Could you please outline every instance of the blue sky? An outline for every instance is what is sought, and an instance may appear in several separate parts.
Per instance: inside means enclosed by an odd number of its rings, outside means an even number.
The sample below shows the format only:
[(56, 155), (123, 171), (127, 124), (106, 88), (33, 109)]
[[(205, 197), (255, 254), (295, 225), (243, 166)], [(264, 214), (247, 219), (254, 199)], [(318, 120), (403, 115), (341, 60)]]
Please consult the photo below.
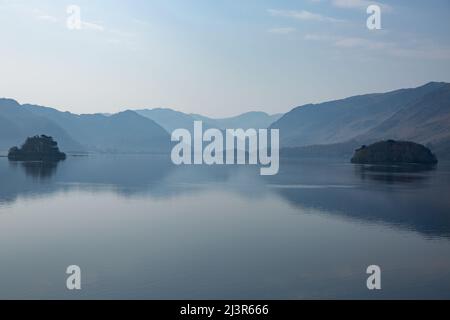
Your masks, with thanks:
[[(80, 1), (28, 0), (0, 0), (0, 71), (0, 96), (13, 98), (22, 103), (37, 103), (77, 113), (115, 112), (129, 108), (144, 108), (165, 107), (213, 116), (228, 116), (252, 110), (262, 110), (270, 113), (285, 112), (299, 105), (339, 98), (362, 93), (378, 92), (420, 85), (430, 81), (450, 81), (450, 0), (403, 0), (378, 2), (382, 9), (382, 30), (369, 31), (366, 26), (367, 6), (376, 2), (361, 0), (306, 0), (302, 1), (236, 0), (90, 0)], [(69, 30), (66, 26), (67, 6), (72, 4), (81, 7), (82, 30)]]

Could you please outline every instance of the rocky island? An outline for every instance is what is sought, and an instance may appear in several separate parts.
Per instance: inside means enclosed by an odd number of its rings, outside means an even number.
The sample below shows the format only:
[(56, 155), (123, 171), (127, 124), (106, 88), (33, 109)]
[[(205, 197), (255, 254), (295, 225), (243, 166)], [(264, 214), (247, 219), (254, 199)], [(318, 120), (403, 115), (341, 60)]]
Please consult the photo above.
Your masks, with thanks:
[(22, 146), (21, 148), (16, 147), (10, 148), (8, 155), (8, 159), (12, 161), (57, 161), (66, 159), (66, 154), (60, 151), (56, 141), (54, 141), (52, 137), (44, 135), (27, 138), (26, 142)]
[(363, 146), (356, 150), (351, 162), (355, 164), (400, 164), (404, 163), (415, 164), (422, 164), (433, 165), (437, 163), (438, 161), (435, 155), (426, 147), (420, 144), (412, 142), (388, 140), (389, 141), (381, 141), (368, 146)]

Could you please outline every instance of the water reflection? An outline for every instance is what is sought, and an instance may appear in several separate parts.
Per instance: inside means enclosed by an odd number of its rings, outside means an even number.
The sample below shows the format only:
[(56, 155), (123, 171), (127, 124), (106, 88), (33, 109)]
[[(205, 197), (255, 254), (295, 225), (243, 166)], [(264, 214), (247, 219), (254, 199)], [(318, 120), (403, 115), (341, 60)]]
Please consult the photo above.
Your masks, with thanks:
[(428, 236), (450, 238), (450, 202), (448, 196), (450, 189), (450, 171), (448, 166), (430, 167), (408, 166), (395, 167), (389, 166), (364, 166), (325, 162), (304, 163), (290, 162), (282, 163), (279, 175), (268, 177), (260, 177), (258, 167), (220, 166), (174, 166), (166, 156), (90, 156), (92, 157), (72, 158), (58, 164), (28, 163), (9, 164), (0, 160), (0, 204), (14, 202), (19, 196), (36, 195), (44, 196), (63, 190), (71, 190), (75, 188), (95, 192), (107, 190), (126, 197), (141, 196), (158, 198), (170, 198), (190, 194), (195, 195), (212, 190), (235, 193), (249, 202), (266, 198), (270, 195), (276, 195), (302, 212), (307, 208), (317, 209), (327, 214), (370, 223), (382, 223), (397, 228), (417, 231)]
[[(383, 277), (389, 285), (375, 298), (448, 298), (450, 294), (450, 202), (448, 196), (450, 188), (450, 166), (440, 165), (436, 170), (410, 174), (424, 176), (424, 180), (383, 182), (367, 178), (363, 180), (354, 165), (343, 162), (284, 162), (278, 176), (260, 177), (258, 167), (246, 166), (173, 166), (166, 157), (144, 156), (92, 156), (77, 158), (69, 158), (41, 178), (45, 169), (10, 164), (0, 159), (0, 257), (0, 298), (86, 298), (223, 299), (374, 298), (373, 293), (366, 290), (366, 267), (374, 262), (387, 271)], [(85, 289), (75, 294), (65, 290), (64, 270), (74, 262), (82, 266), (86, 278)]]
[(417, 183), (425, 181), (429, 178), (429, 172), (436, 170), (436, 166), (434, 165), (405, 164), (403, 165), (354, 165), (355, 170), (355, 174), (359, 176), (363, 180), (369, 179), (381, 183), (391, 184), (402, 183)]
[(69, 190), (75, 188), (82, 188), (93, 192), (104, 189), (113, 190), (118, 193), (126, 196), (135, 194), (151, 192), (157, 193), (165, 187), (161, 182), (174, 167), (164, 156), (116, 156), (110, 155), (98, 156), (70, 157), (65, 161), (57, 163), (29, 162), (16, 162), (0, 161), (0, 203), (14, 201), (17, 197), (31, 195), (35, 196), (40, 195), (44, 196), (49, 193), (54, 193), (60, 190)]
[(349, 165), (345, 163), (322, 162), (314, 163), (306, 163), (299, 162), (284, 165), (279, 175), (266, 180), (275, 192), (302, 212), (306, 209), (317, 209), (328, 215), (344, 217), (353, 220), (370, 223), (385, 224), (391, 227), (410, 230), (422, 233), (428, 237), (441, 237), (450, 238), (450, 200), (448, 196), (450, 189), (450, 169), (448, 165), (443, 164), (438, 167), (410, 166), (393, 167)]
[(340, 216), (361, 222), (387, 224), (392, 227), (419, 232), (430, 237), (443, 237), (450, 238), (450, 205), (447, 196), (449, 189), (443, 190), (424, 190), (418, 192), (410, 189), (402, 190), (370, 189), (360, 187), (350, 188), (306, 189), (290, 188), (276, 189), (280, 196), (287, 200), (290, 204), (304, 211), (305, 208), (316, 209), (331, 216)]
[(10, 161), (9, 164), (13, 169), (17, 170), (18, 165), (23, 169), (27, 176), (37, 180), (47, 180), (51, 178), (56, 172), (58, 166), (58, 162), (45, 162), (41, 161), (21, 162)]

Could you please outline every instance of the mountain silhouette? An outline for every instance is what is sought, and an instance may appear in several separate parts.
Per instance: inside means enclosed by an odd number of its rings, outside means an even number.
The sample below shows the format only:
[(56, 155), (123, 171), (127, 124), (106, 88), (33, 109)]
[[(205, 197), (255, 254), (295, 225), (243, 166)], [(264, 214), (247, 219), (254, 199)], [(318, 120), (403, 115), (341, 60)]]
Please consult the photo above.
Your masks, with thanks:
[(194, 121), (202, 121), (205, 129), (209, 128), (226, 129), (243, 128), (241, 129), (256, 128), (267, 128), (275, 121), (279, 119), (282, 115), (280, 114), (270, 115), (264, 112), (248, 112), (234, 117), (224, 118), (212, 118), (196, 114), (188, 114), (170, 109), (157, 108), (155, 109), (146, 109), (136, 110), (137, 113), (150, 119), (156, 122), (166, 129), (170, 133), (176, 129), (183, 128), (190, 130), (192, 130)]
[(219, 118), (217, 119), (205, 117), (197, 114), (190, 115), (196, 120), (200, 120), (206, 123), (215, 128), (224, 129), (231, 129), (238, 128), (247, 129), (252, 128), (259, 129), (268, 128), (271, 124), (279, 119), (283, 114), (278, 114), (270, 115), (264, 112), (252, 111), (234, 117), (224, 118)]
[(108, 116), (100, 114), (84, 115), (78, 115), (67, 112), (62, 112), (52, 108), (28, 104), (22, 105), (11, 99), (0, 99), (0, 150), (7, 150), (12, 146), (20, 144), (29, 136), (45, 134), (54, 137), (58, 142), (61, 149), (66, 152), (126, 152), (165, 153), (170, 151), (170, 137), (164, 129), (153, 121), (139, 115), (131, 110)]
[(0, 150), (8, 150), (11, 146), (20, 145), (28, 137), (43, 134), (54, 137), (56, 138), (61, 148), (68, 151), (79, 151), (84, 150), (81, 144), (72, 137), (63, 127), (64, 126), (47, 118), (30, 112), (20, 105), (17, 101), (10, 99), (0, 99)]
[(430, 83), (423, 88), (431, 90), (412, 102), (407, 104), (400, 110), (376, 127), (373, 128), (358, 138), (359, 140), (376, 139), (378, 140), (387, 138), (396, 139), (410, 140), (422, 143), (438, 144), (450, 139), (450, 84), (444, 83)]
[(160, 125), (169, 133), (170, 133), (179, 128), (192, 129), (194, 120), (190, 115), (177, 111), (171, 109), (161, 108), (154, 109), (148, 109), (134, 110), (139, 114), (149, 119), (154, 121)]
[[(356, 96), (344, 99), (317, 104), (311, 104), (295, 108), (270, 126), (280, 129), (280, 142), (283, 147), (304, 147), (318, 145), (330, 145), (343, 144), (349, 147), (358, 144), (369, 144), (379, 140), (386, 140), (391, 139), (412, 141), (425, 144), (432, 147), (439, 157), (450, 157), (450, 84), (446, 83), (432, 82), (418, 88), (397, 90), (391, 92)], [(310, 147), (298, 149), (298, 154), (303, 150), (312, 151)], [(329, 149), (324, 147), (322, 151)]]
[(62, 112), (51, 108), (33, 105), (24, 105), (23, 107), (31, 113), (45, 117), (61, 125), (66, 130), (89, 151), (104, 152), (168, 152), (170, 147), (170, 138), (167, 132), (160, 126), (151, 120), (143, 117), (132, 111), (126, 111), (108, 116), (101, 114), (96, 114), (78, 115), (67, 112)]
[(22, 105), (11, 99), (0, 99), (0, 150), (8, 150), (11, 146), (18, 145), (30, 136), (45, 134), (55, 138), (63, 151), (124, 152), (168, 152), (170, 148), (170, 133), (174, 130), (180, 128), (192, 129), (194, 120), (203, 121), (203, 129), (212, 128), (271, 128), (280, 129), (280, 144), (283, 149), (282, 154), (291, 156), (306, 155), (320, 156), (339, 155), (351, 156), (355, 148), (381, 140), (392, 139), (410, 141), (426, 145), (439, 158), (450, 158), (450, 84), (441, 82), (431, 82), (423, 86), (387, 92), (355, 96), (344, 99), (297, 107), (284, 115), (269, 115), (263, 112), (248, 112), (235, 117), (216, 119), (196, 114), (189, 114), (169, 109), (144, 109), (133, 111), (129, 110), (116, 114), (95, 114), (79, 115), (46, 107), (28, 104)]

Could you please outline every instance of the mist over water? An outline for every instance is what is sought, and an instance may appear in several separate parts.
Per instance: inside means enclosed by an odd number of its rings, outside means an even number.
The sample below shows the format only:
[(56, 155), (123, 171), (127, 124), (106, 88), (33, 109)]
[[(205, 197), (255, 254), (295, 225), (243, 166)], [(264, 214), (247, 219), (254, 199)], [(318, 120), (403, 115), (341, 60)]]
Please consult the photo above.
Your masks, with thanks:
[[(340, 161), (281, 159), (279, 175), (267, 177), (259, 176), (259, 166), (195, 166), (179, 167), (172, 165), (169, 156), (97, 155), (85, 157), (70, 157), (65, 161), (51, 165), (36, 163), (12, 163), (0, 157), (0, 298), (49, 298), (226, 299), (369, 298), (450, 298), (450, 163), (440, 163), (436, 168), (406, 167), (359, 166)], [(372, 264), (378, 264), (382, 270), (382, 290), (376, 293), (366, 289), (366, 267)], [(82, 290), (75, 292), (67, 290), (65, 286), (67, 265), (78, 264), (82, 270)]]

